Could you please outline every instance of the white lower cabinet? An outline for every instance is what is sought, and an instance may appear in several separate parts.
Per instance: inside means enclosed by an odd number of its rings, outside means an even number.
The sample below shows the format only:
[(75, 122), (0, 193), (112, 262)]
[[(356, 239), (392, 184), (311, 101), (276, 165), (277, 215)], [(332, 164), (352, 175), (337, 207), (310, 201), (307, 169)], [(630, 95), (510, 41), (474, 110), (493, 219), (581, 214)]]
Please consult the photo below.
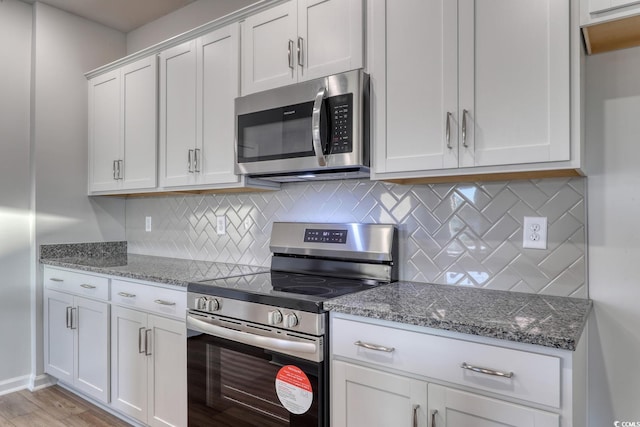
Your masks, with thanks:
[(45, 288), (44, 298), (45, 372), (74, 387), (80, 391), (106, 404), (109, 396), (109, 365), (108, 361), (109, 335), (109, 304)]
[(117, 410), (150, 426), (185, 426), (187, 421), (186, 354), (186, 329), (184, 321), (173, 320), (152, 314), (113, 305), (111, 319), (112, 341), (112, 379), (111, 406)]
[(464, 427), (468, 426), (485, 427), (504, 427), (508, 426), (537, 427), (559, 427), (559, 415), (552, 413), (475, 394), (433, 384), (428, 384), (428, 409), (429, 427)]
[(444, 427), (576, 427), (584, 425), (586, 410), (585, 385), (583, 381), (586, 374), (584, 338), (575, 352), (436, 330), (374, 319), (331, 313), (331, 425), (341, 427)]

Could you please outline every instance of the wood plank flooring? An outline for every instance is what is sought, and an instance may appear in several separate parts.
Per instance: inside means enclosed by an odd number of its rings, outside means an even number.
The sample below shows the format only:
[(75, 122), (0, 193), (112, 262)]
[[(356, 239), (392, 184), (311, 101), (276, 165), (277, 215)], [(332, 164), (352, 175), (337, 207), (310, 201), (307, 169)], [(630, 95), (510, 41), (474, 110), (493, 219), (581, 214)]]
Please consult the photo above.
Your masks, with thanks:
[(0, 427), (130, 427), (128, 424), (57, 385), (33, 392), (24, 390), (0, 396)]

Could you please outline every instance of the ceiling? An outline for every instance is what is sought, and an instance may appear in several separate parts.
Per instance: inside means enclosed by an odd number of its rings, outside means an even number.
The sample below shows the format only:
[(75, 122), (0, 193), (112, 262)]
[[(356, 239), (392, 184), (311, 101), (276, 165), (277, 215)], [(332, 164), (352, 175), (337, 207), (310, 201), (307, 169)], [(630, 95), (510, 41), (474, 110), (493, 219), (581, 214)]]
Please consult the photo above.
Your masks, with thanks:
[[(187, 5), (196, 0), (37, 0), (40, 2), (107, 26), (126, 33), (170, 13)], [(25, 0), (31, 4), (35, 0)]]

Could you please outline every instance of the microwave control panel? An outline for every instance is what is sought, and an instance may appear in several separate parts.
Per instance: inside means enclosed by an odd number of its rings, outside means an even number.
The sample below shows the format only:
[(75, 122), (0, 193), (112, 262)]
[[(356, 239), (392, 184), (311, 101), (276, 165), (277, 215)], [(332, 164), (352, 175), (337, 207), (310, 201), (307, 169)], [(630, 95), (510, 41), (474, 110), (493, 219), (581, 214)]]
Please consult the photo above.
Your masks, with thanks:
[(352, 138), (353, 128), (353, 94), (352, 93), (330, 97), (326, 100), (328, 107), (329, 119), (331, 124), (330, 129), (330, 136), (328, 153), (335, 154), (352, 152), (353, 148), (353, 142)]

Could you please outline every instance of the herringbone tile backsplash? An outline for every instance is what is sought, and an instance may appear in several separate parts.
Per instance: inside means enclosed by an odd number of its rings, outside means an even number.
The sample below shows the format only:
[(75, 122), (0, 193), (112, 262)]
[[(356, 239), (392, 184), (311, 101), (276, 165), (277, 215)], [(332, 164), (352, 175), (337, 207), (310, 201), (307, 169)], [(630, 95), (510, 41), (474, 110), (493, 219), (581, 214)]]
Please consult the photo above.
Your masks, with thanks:
[[(126, 231), (130, 253), (270, 266), (269, 240), (272, 221), (397, 223), (400, 235), (400, 279), (407, 280), (556, 295), (587, 297), (585, 262), (585, 178), (572, 178), (482, 183), (418, 185), (408, 186), (360, 180), (283, 184), (282, 190), (274, 192), (215, 195), (187, 195), (128, 199), (126, 203)], [(522, 249), (522, 225), (524, 216), (544, 216), (548, 218), (548, 250)], [(227, 217), (227, 235), (216, 235), (216, 215)], [(144, 232), (145, 216), (152, 216), (153, 232)]]

